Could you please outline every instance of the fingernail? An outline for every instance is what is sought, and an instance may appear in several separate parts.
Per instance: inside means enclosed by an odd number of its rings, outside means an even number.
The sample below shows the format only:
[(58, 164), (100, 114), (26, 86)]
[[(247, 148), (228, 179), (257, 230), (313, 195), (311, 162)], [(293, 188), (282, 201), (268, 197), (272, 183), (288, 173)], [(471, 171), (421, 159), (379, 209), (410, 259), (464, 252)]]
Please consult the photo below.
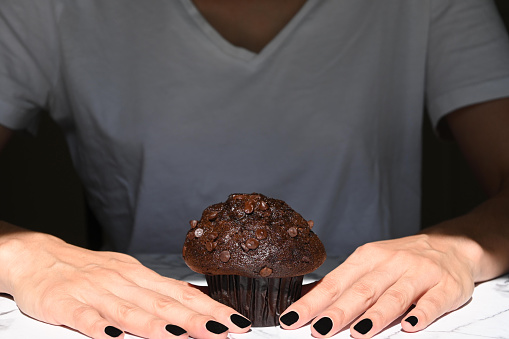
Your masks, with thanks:
[(322, 335), (327, 335), (325, 334), (329, 333), (333, 326), (333, 324), (332, 320), (328, 317), (322, 317), (321, 319), (316, 322), (313, 326), (317, 332), (318, 332)]
[(244, 317), (237, 314), (232, 314), (230, 317), (231, 321), (237, 326), (240, 328), (245, 328), (251, 325), (251, 321)]
[(165, 326), (166, 331), (167, 331), (173, 335), (178, 336), (183, 335), (181, 334), (187, 333), (187, 331), (180, 327), (176, 325), (169, 324)]
[(358, 332), (364, 335), (365, 334), (369, 332), (373, 326), (373, 324), (371, 320), (367, 318), (362, 320), (354, 326), (354, 329)]
[(414, 327), (415, 327), (418, 322), (418, 318), (414, 316), (411, 316), (405, 319), (405, 321), (409, 323)]
[(207, 330), (215, 334), (220, 334), (225, 332), (228, 331), (229, 328), (222, 324), (218, 322), (211, 320), (207, 322), (206, 325)]
[(287, 326), (290, 326), (295, 323), (299, 320), (299, 316), (295, 311), (291, 311), (287, 313), (280, 317), (280, 322)]
[(111, 326), (107, 326), (104, 331), (105, 331), (106, 334), (111, 337), (116, 337), (120, 336), (123, 332), (119, 329), (115, 327)]

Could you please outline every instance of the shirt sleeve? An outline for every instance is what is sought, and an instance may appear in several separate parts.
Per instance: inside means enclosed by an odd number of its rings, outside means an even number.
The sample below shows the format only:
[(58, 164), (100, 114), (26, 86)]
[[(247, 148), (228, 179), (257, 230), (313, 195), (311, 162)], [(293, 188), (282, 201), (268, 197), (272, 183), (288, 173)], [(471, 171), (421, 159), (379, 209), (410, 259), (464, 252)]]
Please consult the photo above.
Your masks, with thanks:
[(447, 114), (459, 108), (473, 104), (509, 96), (509, 41), (508, 36), (494, 3), (490, 0), (432, 0), (432, 16), (430, 26), (427, 62), (426, 98), (427, 108), (432, 122), (436, 129), (441, 118)]
[(34, 131), (37, 124), (39, 112), (48, 107), (52, 87), (57, 78), (58, 66), (58, 58), (55, 53), (57, 49), (58, 35), (56, 31), (55, 9), (51, 0), (0, 0), (0, 124), (12, 129), (26, 129)]

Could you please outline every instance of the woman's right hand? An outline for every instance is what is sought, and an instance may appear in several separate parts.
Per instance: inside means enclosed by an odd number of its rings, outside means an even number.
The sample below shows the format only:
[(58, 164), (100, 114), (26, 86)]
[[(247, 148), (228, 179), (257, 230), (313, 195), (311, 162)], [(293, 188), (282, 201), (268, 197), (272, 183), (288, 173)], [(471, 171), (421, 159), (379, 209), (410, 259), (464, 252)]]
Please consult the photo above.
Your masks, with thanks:
[[(239, 333), (248, 331), (251, 323), (237, 312), (211, 299), (198, 288), (188, 283), (164, 277), (145, 267), (131, 256), (110, 252), (96, 252), (70, 245), (59, 239), (49, 235), (26, 231), (0, 222), (0, 276), (0, 291), (11, 294), (21, 311), (34, 318), (51, 324), (68, 326), (94, 338), (105, 339), (114, 337), (123, 338), (125, 332), (148, 338), (184, 338), (189, 335), (195, 338), (226, 338), (228, 332)], [(10, 231), (4, 232), (7, 227)]]

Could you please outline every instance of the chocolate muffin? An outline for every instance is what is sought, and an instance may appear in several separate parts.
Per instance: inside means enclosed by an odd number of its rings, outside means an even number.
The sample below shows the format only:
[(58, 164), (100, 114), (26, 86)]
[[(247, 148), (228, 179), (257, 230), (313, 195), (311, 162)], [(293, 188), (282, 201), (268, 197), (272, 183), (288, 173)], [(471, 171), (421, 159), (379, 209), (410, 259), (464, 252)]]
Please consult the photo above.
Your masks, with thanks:
[(325, 248), (312, 229), (313, 221), (307, 221), (283, 201), (255, 193), (251, 194), (231, 194), (225, 202), (212, 205), (205, 209), (200, 220), (190, 221), (191, 228), (187, 234), (183, 249), (184, 260), (191, 269), (206, 276), (210, 296), (216, 300), (235, 309), (253, 322), (253, 326), (274, 326), (279, 324), (279, 316), (286, 308), (300, 297), (303, 276), (317, 269), (326, 259)]

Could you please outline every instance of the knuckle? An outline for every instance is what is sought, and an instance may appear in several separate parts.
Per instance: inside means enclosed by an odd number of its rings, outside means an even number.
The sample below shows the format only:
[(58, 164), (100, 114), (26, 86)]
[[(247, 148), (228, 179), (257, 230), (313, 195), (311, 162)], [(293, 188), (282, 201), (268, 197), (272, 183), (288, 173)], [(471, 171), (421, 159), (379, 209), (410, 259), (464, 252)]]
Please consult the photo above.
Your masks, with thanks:
[(349, 314), (343, 309), (336, 306), (331, 306), (326, 310), (327, 314), (331, 315), (336, 319), (338, 324), (341, 324), (346, 322), (350, 320), (351, 315)]
[(338, 289), (338, 285), (334, 279), (328, 278), (326, 275), (319, 284), (320, 288), (318, 291), (322, 294), (323, 297), (333, 301), (337, 300), (339, 296), (341, 293), (339, 287)]
[(97, 312), (93, 309), (87, 306), (83, 305), (84, 306), (77, 307), (71, 312), (72, 319), (70, 319), (70, 323), (63, 325), (68, 325), (73, 328), (79, 331), (89, 335), (95, 333), (100, 333), (103, 328), (103, 322)]
[(193, 312), (189, 312), (189, 313), (185, 315), (183, 324), (187, 331), (188, 330), (189, 330), (194, 327), (194, 328), (198, 328), (202, 326), (202, 324), (204, 324), (211, 320), (211, 317), (197, 313)]
[(153, 309), (157, 311), (161, 311), (164, 313), (166, 313), (170, 311), (174, 308), (176, 302), (172, 299), (165, 299), (158, 298), (153, 300)]
[(93, 275), (88, 278), (94, 279), (98, 279), (96, 278), (101, 277), (104, 279), (103, 282), (112, 282), (115, 284), (123, 283), (127, 281), (123, 274), (118, 271), (114, 269), (104, 268), (100, 268), (98, 274), (99, 275)]
[(86, 263), (81, 269), (82, 273), (84, 277), (89, 279), (104, 272), (107, 269), (105, 269), (100, 265), (96, 263)]
[(214, 316), (215, 317), (228, 316), (233, 313), (237, 313), (237, 311), (232, 308), (225, 305), (221, 303), (217, 302), (214, 301), (214, 306), (213, 304), (210, 308), (211, 312)]
[(116, 309), (116, 313), (117, 319), (132, 319), (134, 314), (138, 309), (138, 308), (131, 305), (125, 304), (119, 304)]
[(363, 256), (372, 254), (373, 252), (377, 250), (378, 246), (376, 243), (367, 243), (358, 247), (354, 252), (354, 254)]
[(185, 305), (188, 304), (193, 303), (202, 298), (204, 294), (200, 291), (195, 289), (190, 288), (186, 288), (179, 292), (177, 299), (180, 303)]
[(367, 243), (358, 247), (354, 252), (347, 260), (348, 261), (349, 259), (354, 263), (358, 265), (365, 265), (366, 261), (373, 262), (384, 260), (389, 260), (394, 254), (394, 250), (384, 244), (381, 240), (380, 242), (375, 242)]
[(158, 337), (158, 333), (160, 333), (161, 329), (164, 328), (165, 324), (162, 324), (162, 321), (154, 318), (145, 322), (143, 325), (143, 331), (150, 335), (146, 337), (151, 338)]
[(71, 313), (72, 322), (78, 326), (79, 326), (80, 323), (86, 322), (86, 319), (89, 319), (93, 312), (91, 308), (87, 306), (83, 305), (84, 306), (75, 307)]
[(357, 282), (353, 284), (351, 288), (353, 293), (355, 294), (361, 298), (367, 301), (370, 301), (374, 299), (376, 293), (372, 285), (362, 282)]
[(390, 321), (390, 319), (388, 319), (386, 313), (380, 310), (376, 309), (373, 309), (369, 310), (369, 318), (377, 321), (375, 323), (387, 325)]
[(401, 309), (406, 308), (410, 304), (408, 294), (402, 291), (395, 289), (389, 289), (384, 293), (384, 297), (388, 299), (390, 303), (397, 305)]
[(43, 288), (39, 296), (40, 303), (39, 306), (39, 311), (43, 314), (51, 314), (54, 308), (54, 304), (59, 301), (54, 297), (60, 295), (64, 292), (62, 287), (59, 283), (54, 286), (46, 286), (46, 288)]
[(426, 299), (426, 301), (427, 307), (434, 311), (435, 313), (439, 311), (441, 308), (442, 301), (443, 299), (439, 297), (435, 296), (428, 296)]
[(429, 323), (442, 314), (442, 306), (443, 302), (442, 302), (440, 297), (436, 296), (427, 296), (426, 298), (421, 304), (420, 310), (424, 316), (426, 323)]
[(433, 255), (431, 256), (420, 257), (419, 260), (419, 266), (421, 266), (421, 270), (423, 270), (422, 266), (423, 267), (425, 267), (427, 271), (428, 270), (432, 270), (432, 274), (433, 272), (435, 274), (440, 272), (441, 271), (440, 266), (436, 263), (440, 260), (435, 256), (437, 255)]
[(448, 286), (447, 290), (443, 292), (448, 296), (448, 297), (451, 302), (451, 310), (456, 309), (460, 307), (469, 300), (473, 293), (474, 285), (467, 284), (461, 281), (454, 277), (450, 277), (444, 285)]
[(112, 259), (116, 259), (116, 261), (112, 261), (115, 263), (122, 262), (137, 264), (141, 264), (139, 260), (130, 255), (123, 253), (114, 252), (116, 256), (112, 257)]

